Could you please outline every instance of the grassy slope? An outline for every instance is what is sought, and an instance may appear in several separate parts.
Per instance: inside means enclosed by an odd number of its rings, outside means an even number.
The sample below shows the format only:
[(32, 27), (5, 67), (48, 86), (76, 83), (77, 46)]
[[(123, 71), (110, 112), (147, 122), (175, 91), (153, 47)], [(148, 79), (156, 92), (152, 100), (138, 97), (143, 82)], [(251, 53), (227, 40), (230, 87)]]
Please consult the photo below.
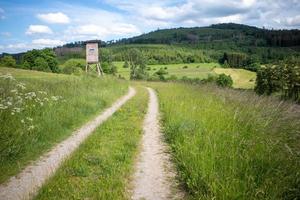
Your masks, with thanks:
[(147, 106), (147, 94), (145, 89), (139, 89), (137, 95), (122, 108), (110, 119), (98, 128), (63, 165), (52, 179), (41, 190), (36, 199), (125, 199), (129, 198), (126, 189), (127, 181), (131, 173), (133, 165), (133, 159), (141, 136), (143, 116), (145, 114)]
[[(9, 91), (16, 89), (16, 84), (20, 82), (27, 84), (24, 91), (19, 90), (17, 95), (13, 97), (21, 96), (25, 103), (23, 106), (24, 110), (19, 113), (11, 114), (13, 108), (6, 110), (0, 109), (0, 116), (1, 122), (0, 127), (1, 131), (0, 138), (0, 156), (1, 160), (0, 165), (0, 182), (3, 182), (11, 176), (16, 174), (32, 160), (34, 160), (45, 151), (49, 149), (56, 143), (62, 140), (68, 136), (77, 128), (92, 118), (106, 107), (110, 106), (112, 102), (127, 92), (128, 83), (124, 81), (118, 81), (112, 78), (99, 79), (87, 77), (80, 77), (40, 72), (14, 69), (8, 68), (0, 68), (0, 73), (4, 74), (11, 73), (18, 81), (9, 81), (1, 78), (0, 88), (8, 90), (4, 93), (1, 93), (0, 98), (3, 99), (3, 95), (11, 96), (13, 94)], [(25, 99), (26, 93), (34, 91), (37, 97), (30, 101)], [(62, 96), (63, 100), (54, 101), (50, 99), (54, 96)], [(49, 102), (43, 100), (43, 105), (39, 105), (40, 99), (48, 98)], [(38, 91), (44, 91), (48, 94), (42, 97)], [(17, 106), (16, 101), (13, 99), (13, 106)]]
[(299, 108), (270, 98), (259, 97), (251, 92), (242, 92), (230, 90), (221, 90), (213, 87), (182, 85), (184, 84), (171, 84), (153, 83), (152, 86), (158, 91), (165, 135), (172, 148), (175, 162), (182, 182), (191, 195), (191, 199), (294, 199), (300, 196), (299, 182), (300, 178), (299, 170), (300, 166), (299, 151), (300, 113)]
[(234, 88), (253, 89), (255, 85), (256, 73), (244, 69), (240, 69), (222, 68), (215, 68), (213, 71), (218, 74), (222, 74), (223, 73), (232, 77), (234, 83), (233, 86)]

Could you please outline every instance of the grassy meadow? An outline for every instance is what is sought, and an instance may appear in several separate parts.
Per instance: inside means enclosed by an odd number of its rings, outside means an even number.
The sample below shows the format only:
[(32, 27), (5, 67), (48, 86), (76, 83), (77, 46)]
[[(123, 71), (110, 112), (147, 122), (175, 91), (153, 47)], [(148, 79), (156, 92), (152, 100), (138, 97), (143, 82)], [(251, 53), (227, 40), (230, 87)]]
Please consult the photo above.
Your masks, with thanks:
[(243, 69), (224, 68), (214, 68), (213, 71), (217, 74), (221, 74), (223, 73), (227, 75), (230, 75), (233, 80), (233, 88), (234, 88), (253, 89), (255, 85), (256, 75), (256, 73)]
[(62, 166), (51, 180), (41, 189), (39, 194), (35, 199), (129, 199), (128, 188), (128, 182), (133, 166), (134, 157), (138, 148), (139, 142), (141, 138), (143, 118), (147, 108), (147, 91), (143, 88), (139, 88), (136, 96), (117, 112), (107, 121), (96, 130)]
[(128, 82), (122, 81), (109, 77), (99, 79), (86, 76), (75, 76), (7, 68), (0, 68), (0, 118), (1, 122), (0, 127), (1, 131), (0, 138), (1, 143), (0, 152), (0, 184), (23, 169), (29, 162), (38, 158), (41, 154), (50, 149), (53, 145), (69, 136), (73, 131), (95, 116), (121, 96), (128, 92)]
[(271, 97), (260, 97), (249, 91), (237, 91), (230, 89), (222, 89), (211, 86), (194, 86), (176, 83), (151, 83), (151, 87), (155, 88), (159, 96), (163, 130), (166, 140), (171, 147), (173, 158), (178, 170), (180, 180), (186, 190), (190, 195), (190, 199), (297, 199), (300, 195), (300, 172), (299, 144), (300, 122), (300, 109), (297, 105), (280, 101)]
[[(168, 77), (174, 75), (179, 79), (183, 77), (194, 78), (204, 79), (211, 75), (215, 75), (223, 73), (232, 77), (234, 83), (233, 86), (234, 88), (249, 89), (253, 89), (255, 85), (256, 73), (243, 69), (225, 68), (221, 68), (220, 63), (190, 63), (186, 64), (185, 63), (181, 64), (177, 64), (157, 65), (147, 65), (147, 70), (149, 74), (153, 74), (161, 68), (165, 69), (169, 73), (165, 76)], [(129, 80), (130, 76), (130, 68), (123, 68), (124, 62), (114, 62), (118, 70), (118, 74), (128, 80)]]

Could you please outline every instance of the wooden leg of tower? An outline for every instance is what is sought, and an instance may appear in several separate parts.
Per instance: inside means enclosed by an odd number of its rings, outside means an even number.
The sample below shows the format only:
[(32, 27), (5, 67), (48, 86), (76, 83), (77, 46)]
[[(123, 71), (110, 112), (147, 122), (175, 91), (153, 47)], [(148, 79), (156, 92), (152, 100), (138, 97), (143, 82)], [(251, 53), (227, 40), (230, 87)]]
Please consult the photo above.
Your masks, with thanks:
[(104, 74), (100, 63), (99, 62), (99, 66), (102, 77)]
[(88, 65), (87, 63), (85, 68), (86, 74), (88, 71)]
[(100, 77), (101, 73), (100, 75), (101, 71), (100, 73), (99, 63), (97, 63), (97, 66), (96, 64), (98, 74)]

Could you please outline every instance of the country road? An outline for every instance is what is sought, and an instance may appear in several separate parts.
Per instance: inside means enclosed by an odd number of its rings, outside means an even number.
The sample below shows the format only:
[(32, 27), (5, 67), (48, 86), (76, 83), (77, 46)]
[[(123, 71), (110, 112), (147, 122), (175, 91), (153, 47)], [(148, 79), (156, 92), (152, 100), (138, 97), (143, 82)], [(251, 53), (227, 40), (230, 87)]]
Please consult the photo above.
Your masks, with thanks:
[(135, 173), (133, 179), (133, 184), (132, 199), (137, 200), (141, 199), (148, 200), (182, 199), (182, 193), (177, 189), (177, 185), (175, 179), (175, 174), (170, 160), (170, 156), (167, 152), (167, 145), (163, 142), (159, 124), (159, 112), (158, 99), (153, 89), (147, 88), (149, 93), (149, 97), (148, 110), (145, 118), (143, 127), (144, 133), (141, 143), (141, 151), (138, 157), (136, 165)]

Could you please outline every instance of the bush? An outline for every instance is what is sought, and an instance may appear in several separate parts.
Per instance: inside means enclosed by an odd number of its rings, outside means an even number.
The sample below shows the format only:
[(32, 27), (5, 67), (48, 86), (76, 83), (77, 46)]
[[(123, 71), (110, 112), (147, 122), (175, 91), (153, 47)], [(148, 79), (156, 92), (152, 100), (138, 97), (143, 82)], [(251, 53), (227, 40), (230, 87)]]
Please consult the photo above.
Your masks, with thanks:
[(220, 74), (216, 80), (217, 85), (223, 87), (232, 87), (233, 83), (233, 81), (230, 75), (222, 74)]
[(123, 66), (123, 68), (129, 68), (128, 60), (127, 62), (126, 60)]
[(63, 65), (64, 69), (65, 67), (70, 68), (74, 67), (78, 68), (82, 68), (80, 69), (85, 70), (86, 62), (84, 59), (70, 59), (66, 61)]
[(31, 69), (35, 70), (40, 71), (50, 72), (51, 70), (47, 62), (44, 58), (40, 57), (37, 57), (34, 62), (33, 68)]
[(6, 55), (0, 59), (0, 65), (4, 67), (16, 67), (16, 61), (12, 56)]
[(160, 76), (161, 75), (167, 75), (168, 73), (164, 68), (160, 68), (157, 72), (154, 73), (158, 75)]
[(283, 95), (282, 96), (288, 99), (292, 99), (296, 101), (300, 101), (300, 70), (299, 63), (295, 62), (291, 62), (287, 64), (281, 63), (279, 65), (273, 66), (270, 65), (260, 69), (257, 73), (257, 76), (255, 89), (256, 93), (260, 94), (264, 94), (271, 95), (272, 93), (279, 92)]
[(117, 71), (117, 67), (110, 62), (103, 62), (101, 66), (104, 73), (109, 74), (116, 75)]
[(189, 66), (184, 66), (183, 69), (187, 69), (188, 67)]
[[(41, 71), (51, 71), (55, 73), (57, 73), (59, 72), (58, 63), (56, 56), (56, 55), (52, 49), (46, 48), (47, 49), (39, 50), (34, 49), (25, 53), (22, 58), (22, 64), (23, 68), (28, 69), (33, 69)], [(37, 58), (41, 58), (37, 61), (36, 60)], [(46, 61), (47, 65), (45, 63)]]
[(62, 71), (64, 74), (68, 74), (81, 75), (83, 71), (80, 67), (72, 66), (73, 65), (69, 65), (65, 66), (62, 70)]

